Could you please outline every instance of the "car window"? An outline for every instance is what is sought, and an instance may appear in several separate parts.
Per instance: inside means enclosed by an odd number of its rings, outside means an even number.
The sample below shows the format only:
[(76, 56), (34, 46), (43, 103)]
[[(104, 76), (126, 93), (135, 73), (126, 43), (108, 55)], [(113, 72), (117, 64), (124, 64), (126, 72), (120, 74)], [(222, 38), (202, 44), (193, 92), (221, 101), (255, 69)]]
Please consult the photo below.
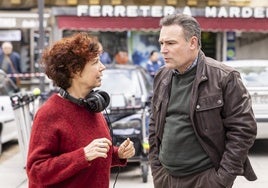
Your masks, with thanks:
[(111, 94), (120, 94), (131, 95), (135, 94), (136, 95), (140, 95), (141, 93), (141, 89), (138, 83), (138, 79), (137, 74), (135, 71), (129, 70), (118, 70), (114, 69), (112, 70), (106, 70), (103, 77), (101, 89), (110, 93)]
[(153, 80), (150, 74), (149, 74), (143, 70), (142, 69), (141, 74), (145, 82), (145, 87), (146, 87), (148, 91), (152, 91), (153, 87), (152, 89), (153, 84)]
[(255, 67), (251, 66), (253, 67), (238, 67), (236, 68), (240, 73), (245, 85), (248, 87), (268, 87), (268, 81), (267, 83), (268, 77), (268, 67), (262, 66)]
[(0, 96), (8, 96), (6, 95), (10, 96), (16, 92), (17, 90), (15, 85), (14, 84), (9, 78), (5, 77), (5, 78), (0, 79)]

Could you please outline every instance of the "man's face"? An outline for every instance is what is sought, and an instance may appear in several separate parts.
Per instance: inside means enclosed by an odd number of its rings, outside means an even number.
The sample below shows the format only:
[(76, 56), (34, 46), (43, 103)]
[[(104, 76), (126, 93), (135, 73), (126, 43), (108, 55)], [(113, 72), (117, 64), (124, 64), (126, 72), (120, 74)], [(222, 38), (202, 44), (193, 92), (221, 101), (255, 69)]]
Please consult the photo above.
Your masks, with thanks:
[(172, 25), (168, 26), (164, 26), (162, 27), (160, 32), (159, 41), (161, 48), (161, 52), (163, 56), (165, 62), (165, 66), (168, 68), (172, 69), (176, 69), (180, 72), (183, 73), (188, 66), (192, 64), (196, 56), (196, 50), (195, 52), (197, 46), (194, 46), (197, 41), (193, 41), (193, 37), (187, 41), (186, 40), (183, 31), (182, 27), (178, 25)]
[(7, 55), (10, 55), (12, 51), (12, 46), (8, 43), (4, 43), (2, 47), (3, 53)]

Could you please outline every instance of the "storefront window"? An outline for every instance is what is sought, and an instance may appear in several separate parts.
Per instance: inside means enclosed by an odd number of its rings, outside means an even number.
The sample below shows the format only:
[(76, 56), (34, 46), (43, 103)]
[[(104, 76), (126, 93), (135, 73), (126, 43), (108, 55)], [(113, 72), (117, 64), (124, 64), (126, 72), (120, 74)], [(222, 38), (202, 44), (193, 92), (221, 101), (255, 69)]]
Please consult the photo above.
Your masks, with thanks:
[[(127, 33), (127, 31), (117, 32), (109, 32), (111, 31), (103, 32), (88, 31), (84, 31), (82, 32), (86, 32), (93, 36), (96, 36), (101, 43), (103, 47), (103, 51), (107, 52), (110, 56), (113, 62), (115, 56), (119, 51), (123, 51), (128, 53)], [(65, 37), (71, 35), (76, 32), (81, 32), (81, 30), (64, 30), (63, 33), (63, 37)]]
[(149, 58), (149, 55), (153, 49), (154, 50), (160, 51), (160, 48), (158, 40), (159, 38), (159, 32), (144, 32), (138, 31), (134, 32), (133, 30), (131, 39), (132, 43), (131, 47), (132, 49), (132, 58), (133, 64), (142, 65), (140, 66), (145, 66), (145, 65)]
[(201, 37), (202, 48), (203, 52), (207, 55), (206, 56), (216, 59), (216, 35), (218, 34), (211, 32), (202, 32)]

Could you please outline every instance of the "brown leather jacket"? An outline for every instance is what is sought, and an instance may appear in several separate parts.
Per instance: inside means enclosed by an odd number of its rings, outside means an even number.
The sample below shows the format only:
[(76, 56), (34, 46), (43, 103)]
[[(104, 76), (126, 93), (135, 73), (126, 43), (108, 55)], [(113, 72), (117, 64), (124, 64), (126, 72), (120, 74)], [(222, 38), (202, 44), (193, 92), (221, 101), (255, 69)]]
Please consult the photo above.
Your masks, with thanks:
[[(200, 143), (209, 156), (222, 179), (223, 183), (227, 184), (233, 181), (237, 175), (242, 175), (251, 181), (256, 180), (257, 178), (251, 166), (248, 156), (248, 152), (255, 140), (257, 129), (256, 123), (251, 105), (251, 99), (241, 80), (239, 73), (232, 68), (205, 56), (202, 51), (200, 51), (197, 64), (197, 71), (192, 90), (190, 106), (190, 116), (195, 133)], [(153, 176), (159, 168), (161, 164), (158, 158), (160, 144), (162, 139), (165, 122), (165, 117), (170, 94), (171, 82), (173, 71), (164, 67), (158, 73), (154, 79), (154, 95), (152, 99), (152, 108), (149, 127), (149, 142), (150, 146), (149, 157)]]

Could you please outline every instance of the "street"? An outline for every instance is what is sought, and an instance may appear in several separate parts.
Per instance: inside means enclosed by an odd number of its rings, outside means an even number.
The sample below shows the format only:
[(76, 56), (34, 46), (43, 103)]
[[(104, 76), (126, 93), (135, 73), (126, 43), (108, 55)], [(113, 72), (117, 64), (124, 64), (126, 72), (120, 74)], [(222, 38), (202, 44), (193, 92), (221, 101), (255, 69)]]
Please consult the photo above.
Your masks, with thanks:
[(117, 173), (117, 171), (114, 171), (111, 176), (110, 184), (110, 188), (114, 188), (113, 186), (114, 184), (115, 183), (115, 188), (134, 188), (140, 187), (145, 188), (153, 188), (153, 181), (151, 176), (151, 172), (149, 170), (148, 181), (147, 183), (143, 183), (141, 175), (141, 168), (138, 166), (128, 166), (130, 167), (121, 169), (119, 175), (118, 173), (118, 178), (116, 182), (116, 184), (115, 181)]
[(247, 181), (246, 179), (242, 177), (238, 177), (233, 187), (234, 188), (267, 188), (268, 186), (268, 174), (267, 176), (268, 168), (268, 144), (268, 140), (257, 140), (254, 145), (251, 149), (249, 154), (250, 160), (254, 170), (257, 175), (258, 179), (256, 181), (252, 182)]
[[(244, 177), (238, 177), (235, 182), (233, 188), (264, 188), (268, 187), (268, 174), (267, 176), (268, 168), (268, 149), (267, 144), (268, 146), (268, 140), (257, 140), (254, 145), (250, 151), (250, 160), (255, 171), (258, 177), (258, 181), (251, 182), (247, 181)], [(110, 188), (135, 188), (139, 187), (146, 188), (153, 188), (152, 178), (151, 176), (151, 172), (149, 171), (148, 179), (148, 183), (143, 183), (141, 175), (141, 168), (137, 165), (130, 165), (126, 168), (121, 168), (116, 183), (115, 182), (116, 177), (117, 173), (117, 169), (113, 169), (112, 171), (110, 183)], [(19, 152), (19, 148), (17, 142), (10, 142), (12, 143), (5, 144), (3, 149), (3, 153), (0, 158), (0, 166), (11, 157)], [(16, 187), (17, 188), (27, 188), (27, 185), (23, 184), (23, 185), (18, 187), (17, 185), (10, 185), (10, 188)], [(3, 181), (0, 176), (0, 187), (2, 186), (1, 181)]]
[[(238, 177), (235, 182), (233, 188), (267, 188), (268, 186), (268, 174), (267, 176), (268, 168), (268, 140), (257, 140), (251, 150), (249, 155), (251, 163), (256, 173), (258, 178), (257, 180), (252, 182), (248, 181), (243, 177)], [(146, 183), (142, 183), (142, 180), (140, 176), (141, 175), (140, 170), (139, 168), (133, 168), (128, 170), (127, 170), (120, 173), (115, 188), (127, 188), (125, 187), (132, 188), (140, 187), (145, 188), (153, 188), (152, 178), (150, 174), (148, 177), (148, 182)], [(112, 186), (114, 182), (115, 177), (114, 173), (111, 178), (110, 185), (111, 188), (113, 188)]]

